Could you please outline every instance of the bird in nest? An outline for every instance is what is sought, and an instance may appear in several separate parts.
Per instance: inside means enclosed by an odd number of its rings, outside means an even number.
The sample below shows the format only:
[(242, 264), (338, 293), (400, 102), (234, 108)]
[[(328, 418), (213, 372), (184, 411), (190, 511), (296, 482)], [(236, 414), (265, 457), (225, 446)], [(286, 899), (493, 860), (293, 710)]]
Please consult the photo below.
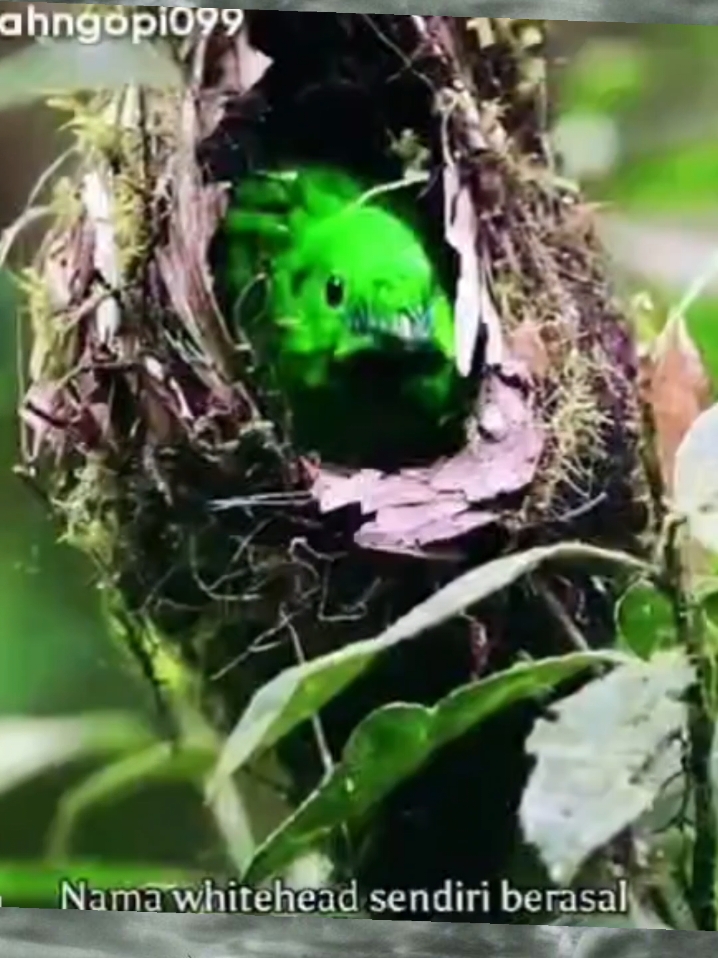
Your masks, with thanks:
[(429, 462), (461, 447), (472, 400), (471, 382), (459, 374), (456, 364), (453, 306), (432, 255), (411, 217), (387, 200), (388, 193), (368, 188), (356, 178), (335, 168), (307, 166), (291, 171), (279, 170), (250, 174), (235, 187), (224, 227), (227, 290), (233, 303), (233, 319), (249, 341), (271, 388), (283, 396), (291, 415), (293, 442), (297, 448), (335, 465), (387, 469)]

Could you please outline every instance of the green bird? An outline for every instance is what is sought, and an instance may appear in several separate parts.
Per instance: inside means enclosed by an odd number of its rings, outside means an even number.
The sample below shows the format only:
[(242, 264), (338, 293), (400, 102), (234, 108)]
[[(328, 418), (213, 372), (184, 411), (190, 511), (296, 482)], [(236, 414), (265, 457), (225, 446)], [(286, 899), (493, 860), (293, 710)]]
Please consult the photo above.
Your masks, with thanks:
[(299, 448), (339, 465), (386, 468), (425, 462), (456, 449), (462, 443), (471, 390), (456, 370), (452, 303), (417, 228), (387, 202), (379, 190), (371, 190), (352, 176), (332, 168), (304, 167), (292, 172), (278, 171), (250, 175), (237, 186), (225, 225), (227, 244), (227, 286), (234, 304), (234, 317), (251, 344), (272, 387), (284, 396), (291, 411), (293, 441)]

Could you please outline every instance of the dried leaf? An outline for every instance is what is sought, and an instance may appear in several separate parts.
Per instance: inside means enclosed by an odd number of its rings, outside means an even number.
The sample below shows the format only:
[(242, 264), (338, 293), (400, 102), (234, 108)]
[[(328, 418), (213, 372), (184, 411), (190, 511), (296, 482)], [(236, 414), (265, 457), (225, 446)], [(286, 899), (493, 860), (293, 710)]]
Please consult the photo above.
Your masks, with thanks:
[(692, 425), (676, 453), (674, 481), (674, 504), (677, 511), (686, 517), (691, 534), (697, 543), (714, 555), (718, 552), (718, 471), (716, 467), (718, 459), (718, 405), (713, 405), (709, 410), (701, 414)]
[(503, 366), (506, 360), (505, 344), (501, 318), (495, 304), (491, 289), (490, 269), (485, 260), (480, 263), (480, 309), (481, 323), (485, 332), (484, 362), (487, 366), (498, 368)]
[[(94, 228), (94, 265), (97, 272), (102, 278), (108, 289), (114, 291), (119, 289), (121, 278), (113, 215), (113, 200), (110, 187), (101, 174), (94, 171), (85, 175), (83, 187), (83, 199), (88, 217)], [(119, 331), (121, 317), (119, 304), (113, 295), (103, 300), (98, 306), (96, 313), (96, 323), (100, 342), (106, 345), (110, 343)]]
[(711, 405), (711, 385), (700, 355), (687, 329), (684, 319), (678, 315), (668, 323), (657, 341), (652, 355), (646, 364), (644, 382), (647, 393), (644, 397), (652, 411), (656, 430), (657, 449), (662, 476), (667, 492), (672, 494), (676, 454), (683, 440), (697, 417)]
[(229, 383), (233, 379), (234, 346), (215, 297), (208, 260), (209, 247), (226, 208), (226, 192), (222, 186), (204, 184), (192, 158), (197, 132), (197, 108), (189, 96), (182, 110), (183, 147), (175, 159), (172, 214), (166, 244), (156, 252), (159, 270), (175, 311), (198, 347), (210, 358), (217, 372)]
[(485, 384), (482, 414), (482, 425), (485, 435), (476, 439), (471, 447), (438, 468), (432, 480), (433, 488), (444, 493), (462, 492), (472, 503), (485, 503), (526, 488), (533, 480), (544, 443), (544, 435), (541, 426), (535, 422), (533, 410), (520, 388), (505, 382), (497, 372), (488, 376)]
[(531, 320), (526, 320), (508, 334), (507, 341), (508, 350), (515, 360), (523, 364), (529, 374), (539, 380), (544, 379), (548, 374), (550, 367), (549, 357), (540, 330), (539, 324)]
[(460, 269), (455, 301), (456, 360), (459, 371), (463, 376), (468, 376), (472, 367), (481, 321), (481, 285), (482, 273), (477, 247), (478, 220), (469, 187), (461, 183), (458, 167), (454, 164), (447, 164), (444, 174), (444, 188), (446, 200), (446, 212), (445, 233), (447, 241), (459, 256)]
[(423, 555), (428, 547), (444, 544), (497, 522), (498, 516), (490, 512), (467, 509), (466, 505), (440, 501), (434, 505), (399, 508), (380, 513), (376, 521), (366, 524), (356, 536), (357, 545), (367, 549), (384, 552), (418, 554)]
[(320, 469), (312, 493), (324, 514), (359, 505), (362, 516), (371, 518), (357, 532), (356, 541), (361, 547), (390, 552), (420, 552), (431, 546), (449, 542), (499, 520), (498, 512), (490, 505), (499, 497), (520, 492), (533, 481), (544, 444), (543, 430), (534, 420), (533, 409), (525, 387), (514, 378), (510, 382), (498, 372), (491, 372), (486, 377), (482, 408), (482, 435), (477, 437), (460, 454), (429, 467), (404, 470), (394, 475), (386, 475), (374, 470), (365, 470), (349, 475)]
[(95, 229), (89, 221), (82, 220), (48, 244), (43, 265), (43, 276), (53, 310), (60, 312), (67, 310), (86, 293), (92, 281), (95, 269)]
[(30, 439), (29, 461), (36, 462), (44, 448), (51, 450), (55, 455), (59, 455), (63, 447), (64, 434), (60, 426), (64, 412), (62, 394), (57, 384), (52, 383), (34, 384), (28, 391), (20, 411), (21, 419), (28, 431)]

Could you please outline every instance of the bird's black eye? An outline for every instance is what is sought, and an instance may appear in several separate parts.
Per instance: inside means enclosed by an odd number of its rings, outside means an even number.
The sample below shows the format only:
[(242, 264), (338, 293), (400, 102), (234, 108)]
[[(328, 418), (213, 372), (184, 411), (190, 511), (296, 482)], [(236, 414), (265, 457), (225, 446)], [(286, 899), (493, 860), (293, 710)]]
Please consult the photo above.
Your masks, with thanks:
[(343, 304), (345, 293), (345, 288), (343, 280), (336, 276), (332, 276), (327, 281), (325, 290), (326, 302), (332, 308), (337, 308)]

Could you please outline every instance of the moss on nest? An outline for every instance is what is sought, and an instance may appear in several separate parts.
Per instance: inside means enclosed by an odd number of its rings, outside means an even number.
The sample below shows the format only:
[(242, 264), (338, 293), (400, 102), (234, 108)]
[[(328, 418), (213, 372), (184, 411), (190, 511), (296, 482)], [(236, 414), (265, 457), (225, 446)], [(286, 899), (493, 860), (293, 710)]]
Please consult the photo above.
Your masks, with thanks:
[[(512, 545), (583, 533), (626, 544), (645, 523), (633, 349), (627, 327), (609, 288), (589, 215), (575, 189), (554, 174), (542, 124), (542, 65), (535, 23), (452, 18), (248, 12), (251, 45), (217, 36), (188, 51), (183, 95), (131, 90), (71, 104), (79, 167), (63, 206), (27, 282), (33, 349), (23, 419), (26, 436), (23, 469), (46, 493), (68, 541), (93, 557), (113, 613), (121, 596), (124, 627), (148, 673), (159, 671), (159, 648), (166, 641), (200, 677), (202, 703), (220, 727), (230, 727), (257, 686), (295, 659), (297, 634), (307, 657), (373, 634), (468, 566)], [(506, 412), (509, 446), (515, 405), (542, 436), (541, 453), (524, 488), (491, 481), (491, 500), (466, 505), (492, 520), (423, 549), (375, 551), (356, 543), (362, 519), (356, 506), (324, 512), (318, 506), (316, 463), (293, 449), (283, 410), (254, 377), (251, 346), (226, 322), (210, 265), (213, 238), (224, 213), (228, 179), (277, 155), (311, 155), (319, 150), (338, 162), (353, 158), (373, 169), (377, 181), (429, 164), (436, 185), (422, 200), (430, 229), (445, 243), (446, 189), (467, 201), (473, 226), (448, 253), (458, 273), (462, 256), (483, 274), (481, 397), (495, 387), (514, 396)], [(443, 643), (390, 665), (390, 693), (377, 676), (331, 721), (337, 748), (366, 709), (392, 695), (431, 701), (472, 673), (472, 622), (452, 624)], [(475, 470), (495, 468), (480, 407), (466, 439), (480, 448)], [(241, 83), (260, 63), (258, 48), (274, 65), (247, 91)], [(295, 755), (290, 759), (300, 793), (305, 773)], [(212, 504), (229, 498), (236, 506), (221, 513)]]

